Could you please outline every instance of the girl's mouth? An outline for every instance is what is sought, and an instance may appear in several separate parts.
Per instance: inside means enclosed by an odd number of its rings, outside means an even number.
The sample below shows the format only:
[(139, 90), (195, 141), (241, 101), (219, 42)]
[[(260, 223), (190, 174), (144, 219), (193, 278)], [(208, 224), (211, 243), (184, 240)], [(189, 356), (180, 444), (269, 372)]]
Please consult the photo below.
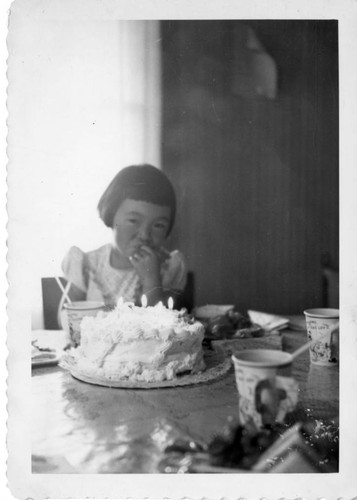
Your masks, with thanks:
[(151, 243), (147, 242), (142, 242), (140, 243), (135, 245), (134, 248), (134, 252), (140, 252), (144, 246), (148, 247), (153, 250), (157, 250), (156, 249)]

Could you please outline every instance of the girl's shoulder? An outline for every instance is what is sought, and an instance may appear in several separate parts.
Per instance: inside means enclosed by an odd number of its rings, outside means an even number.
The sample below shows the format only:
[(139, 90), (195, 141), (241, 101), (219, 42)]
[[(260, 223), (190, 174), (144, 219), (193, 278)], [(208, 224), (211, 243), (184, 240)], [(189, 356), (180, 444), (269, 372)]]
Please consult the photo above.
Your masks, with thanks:
[(65, 260), (77, 261), (78, 262), (88, 261), (94, 263), (96, 263), (103, 259), (109, 258), (111, 245), (107, 244), (100, 247), (94, 250), (86, 252), (76, 246), (72, 246), (68, 251), (65, 257)]
[(184, 256), (182, 252), (178, 250), (174, 250), (170, 252), (169, 251), (169, 255), (166, 261), (166, 262), (170, 267), (175, 266), (173, 267), (179, 266), (186, 265), (186, 261)]
[(97, 249), (86, 252), (86, 259), (90, 262), (94, 263), (98, 263), (101, 261), (108, 261), (110, 256), (111, 245), (109, 244), (105, 244), (98, 248)]
[(66, 260), (79, 261), (83, 259), (85, 253), (78, 247), (76, 246), (71, 246), (67, 252), (64, 258)]
[(162, 267), (162, 276), (163, 284), (164, 288), (170, 288), (179, 290), (183, 289), (186, 283), (187, 277), (187, 267), (185, 258), (182, 252), (178, 250), (175, 250), (170, 252), (168, 257), (165, 261)]
[(62, 262), (62, 269), (65, 277), (79, 288), (87, 291), (90, 281), (106, 274), (106, 270), (108, 266), (111, 246), (110, 244), (108, 245), (104, 245), (94, 250), (85, 252), (77, 246), (73, 246), (70, 248)]

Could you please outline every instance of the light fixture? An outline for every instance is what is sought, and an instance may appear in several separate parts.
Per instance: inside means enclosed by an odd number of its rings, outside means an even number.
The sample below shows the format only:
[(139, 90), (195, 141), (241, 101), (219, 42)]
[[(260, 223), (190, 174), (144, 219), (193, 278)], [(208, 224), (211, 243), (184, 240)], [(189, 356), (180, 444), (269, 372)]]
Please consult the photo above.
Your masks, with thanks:
[(277, 68), (274, 59), (267, 53), (251, 27), (241, 24), (236, 29), (234, 33), (234, 45), (232, 93), (243, 97), (254, 98), (259, 96), (270, 99), (275, 99), (277, 96)]

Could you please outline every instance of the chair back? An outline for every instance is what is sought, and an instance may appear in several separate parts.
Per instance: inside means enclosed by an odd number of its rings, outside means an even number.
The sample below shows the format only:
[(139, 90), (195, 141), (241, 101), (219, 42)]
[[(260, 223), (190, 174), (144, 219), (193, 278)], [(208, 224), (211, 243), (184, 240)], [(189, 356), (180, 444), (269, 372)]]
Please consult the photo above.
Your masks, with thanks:
[(339, 271), (335, 269), (328, 267), (324, 267), (322, 271), (323, 287), (323, 301), (324, 307), (331, 308), (335, 308), (339, 309)]
[(177, 302), (176, 306), (178, 309), (182, 308), (186, 308), (188, 312), (191, 312), (194, 307), (195, 303), (195, 284), (194, 273), (191, 271), (187, 271), (187, 279), (185, 287), (182, 293)]
[[(64, 301), (64, 295), (55, 277), (41, 277), (42, 298), (44, 322), (44, 328), (48, 330), (55, 330), (62, 329), (62, 326), (60, 318), (60, 312), (62, 309)], [(68, 283), (66, 279), (61, 276), (59, 279), (65, 289), (69, 297), (72, 301), (83, 300), (83, 293), (74, 287), (68, 288)]]
[(331, 265), (330, 260), (330, 255), (326, 253), (321, 256), (322, 287), (322, 299), (323, 307), (332, 308), (339, 308), (339, 269)]

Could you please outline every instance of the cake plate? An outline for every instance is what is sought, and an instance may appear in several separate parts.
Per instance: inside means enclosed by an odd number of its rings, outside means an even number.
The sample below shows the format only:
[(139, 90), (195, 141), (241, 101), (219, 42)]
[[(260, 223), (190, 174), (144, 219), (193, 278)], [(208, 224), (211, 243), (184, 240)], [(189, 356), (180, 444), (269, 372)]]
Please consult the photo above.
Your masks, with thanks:
[(135, 389), (151, 389), (177, 387), (206, 383), (217, 379), (228, 373), (232, 365), (231, 361), (224, 349), (218, 346), (214, 346), (209, 350), (204, 350), (204, 358), (206, 369), (201, 372), (193, 374), (189, 373), (180, 375), (172, 380), (168, 380), (149, 382), (138, 380), (131, 380), (127, 379), (119, 380), (113, 380), (98, 376), (92, 374), (78, 368), (76, 360), (69, 352), (60, 361), (59, 366), (67, 370), (75, 378), (81, 381), (92, 384), (97, 385), (114, 388)]

